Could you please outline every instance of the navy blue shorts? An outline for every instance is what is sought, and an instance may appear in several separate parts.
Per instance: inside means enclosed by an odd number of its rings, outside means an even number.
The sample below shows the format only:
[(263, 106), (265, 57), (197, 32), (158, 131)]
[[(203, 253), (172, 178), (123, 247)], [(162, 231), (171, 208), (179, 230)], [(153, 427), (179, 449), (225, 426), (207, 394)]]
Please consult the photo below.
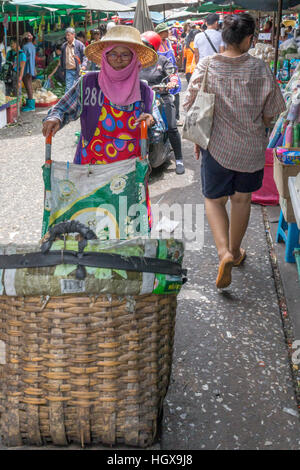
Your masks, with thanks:
[(210, 199), (215, 199), (226, 196), (232, 196), (235, 192), (246, 193), (251, 193), (261, 188), (264, 174), (264, 169), (257, 171), (253, 173), (236, 171), (224, 168), (214, 159), (208, 150), (202, 150), (201, 174), (202, 188), (203, 195)]

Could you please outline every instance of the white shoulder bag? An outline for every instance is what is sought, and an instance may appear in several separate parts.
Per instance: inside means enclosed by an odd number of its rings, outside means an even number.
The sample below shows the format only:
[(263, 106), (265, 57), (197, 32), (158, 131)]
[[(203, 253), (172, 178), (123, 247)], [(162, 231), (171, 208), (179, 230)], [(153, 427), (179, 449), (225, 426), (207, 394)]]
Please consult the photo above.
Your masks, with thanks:
[(187, 113), (185, 119), (182, 135), (183, 138), (191, 141), (198, 145), (202, 148), (207, 149), (209, 143), (213, 121), (214, 113), (215, 95), (205, 91), (207, 84), (207, 76), (210, 59), (207, 64), (203, 80), (199, 91), (193, 104)]

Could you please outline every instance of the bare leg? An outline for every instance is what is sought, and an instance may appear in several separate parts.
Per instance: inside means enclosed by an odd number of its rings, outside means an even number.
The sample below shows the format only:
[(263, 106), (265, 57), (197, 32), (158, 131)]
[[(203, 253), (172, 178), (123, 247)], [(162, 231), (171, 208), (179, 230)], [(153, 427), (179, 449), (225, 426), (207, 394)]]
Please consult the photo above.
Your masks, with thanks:
[(205, 206), (207, 218), (212, 232), (217, 249), (219, 258), (220, 260), (230, 251), (229, 246), (229, 221), (228, 214), (226, 209), (226, 205), (228, 198), (227, 196), (216, 199), (211, 199), (205, 198)]
[(236, 260), (241, 254), (240, 247), (241, 249), (241, 243), (245, 234), (248, 224), (250, 215), (251, 207), (251, 193), (241, 193), (237, 192), (232, 196), (230, 198), (231, 203), (230, 224), (230, 233), (229, 240), (230, 238), (229, 249)]
[(33, 99), (32, 79), (32, 76), (29, 74), (27, 74), (23, 77), (23, 81), (26, 89), (27, 95), (29, 100)]

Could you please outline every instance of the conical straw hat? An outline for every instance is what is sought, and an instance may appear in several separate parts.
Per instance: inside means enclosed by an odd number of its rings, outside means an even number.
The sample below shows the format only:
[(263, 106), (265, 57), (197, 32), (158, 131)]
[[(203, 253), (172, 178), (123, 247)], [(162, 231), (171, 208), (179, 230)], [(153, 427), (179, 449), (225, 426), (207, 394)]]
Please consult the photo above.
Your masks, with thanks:
[(94, 42), (86, 47), (85, 54), (88, 59), (98, 65), (101, 65), (103, 50), (108, 46), (115, 44), (123, 44), (135, 50), (139, 60), (143, 68), (153, 65), (157, 62), (158, 56), (154, 50), (144, 45), (141, 39), (139, 32), (135, 27), (120, 25), (112, 28), (106, 33), (104, 37), (99, 40)]

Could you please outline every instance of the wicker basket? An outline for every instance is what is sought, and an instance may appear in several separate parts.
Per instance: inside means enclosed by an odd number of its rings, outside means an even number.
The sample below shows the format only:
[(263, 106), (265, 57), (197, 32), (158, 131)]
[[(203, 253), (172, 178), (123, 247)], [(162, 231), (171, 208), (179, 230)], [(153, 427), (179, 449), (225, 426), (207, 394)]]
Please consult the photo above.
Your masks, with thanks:
[(157, 431), (157, 424), (170, 379), (176, 308), (176, 295), (151, 295), (123, 297), (103, 295), (95, 297), (73, 295), (48, 298), (38, 297), (14, 297), (0, 296), (0, 343), (5, 349), (5, 360), (0, 358), (1, 433), (4, 444), (8, 446), (55, 444), (66, 445), (71, 442), (84, 444), (99, 443), (108, 445), (121, 444), (143, 447), (153, 444)]

